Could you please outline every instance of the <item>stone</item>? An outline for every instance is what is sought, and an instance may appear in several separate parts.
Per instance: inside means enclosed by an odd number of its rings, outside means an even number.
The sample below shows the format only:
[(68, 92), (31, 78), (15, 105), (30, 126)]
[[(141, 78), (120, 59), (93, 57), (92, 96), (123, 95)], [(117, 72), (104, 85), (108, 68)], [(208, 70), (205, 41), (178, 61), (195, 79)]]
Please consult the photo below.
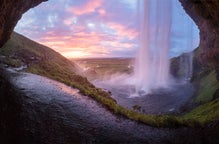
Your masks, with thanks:
[(200, 46), (200, 52), (198, 58), (201, 63), (210, 67), (218, 69), (219, 67), (219, 1), (217, 0), (179, 0), (187, 13), (194, 21), (197, 25), (200, 31), (200, 43), (199, 48)]
[(0, 46), (1, 48), (8, 39), (9, 39), (12, 32), (18, 21), (22, 16), (23, 12), (24, 13), (31, 8), (35, 7), (36, 6), (42, 2), (46, 1), (48, 0), (0, 0)]

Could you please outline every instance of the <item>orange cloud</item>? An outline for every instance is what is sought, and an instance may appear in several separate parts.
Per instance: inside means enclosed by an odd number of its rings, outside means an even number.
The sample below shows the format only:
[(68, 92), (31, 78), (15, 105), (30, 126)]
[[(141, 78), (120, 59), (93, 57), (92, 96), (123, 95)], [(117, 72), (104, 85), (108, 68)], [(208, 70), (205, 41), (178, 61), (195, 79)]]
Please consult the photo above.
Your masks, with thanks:
[(65, 56), (69, 58), (80, 57), (91, 57), (108, 56), (110, 52), (109, 51), (108, 49), (101, 45), (101, 41), (107, 38), (106, 37), (106, 36), (102, 34), (92, 33), (79, 32), (71, 36), (48, 35), (43, 37), (39, 40), (39, 42), (47, 46), (52, 48), (60, 53)]
[[(135, 39), (138, 35), (138, 32), (134, 29), (128, 28), (127, 26), (116, 23), (107, 23), (105, 28), (103, 29), (110, 29), (110, 30), (115, 32), (115, 34), (112, 34), (100, 32), (91, 31), (93, 32), (86, 32), (86, 27), (84, 27), (80, 25), (73, 25), (68, 28), (73, 30), (71, 31), (65, 31), (59, 30), (53, 31), (51, 30), (46, 32), (44, 36), (42, 36), (39, 40), (39, 42), (47, 46), (52, 48), (68, 58), (81, 57), (103, 57), (110, 56), (110, 53), (111, 55), (113, 51), (121, 51), (125, 49), (127, 50), (132, 49), (136, 45), (132, 43), (127, 41), (124, 41), (124, 38), (131, 40)], [(70, 21), (66, 21), (65, 24), (70, 24)]]
[(99, 8), (100, 8), (102, 4), (104, 1), (105, 0), (89, 0), (86, 4), (76, 7), (68, 8), (70, 9), (66, 10), (76, 15), (81, 15), (90, 13), (94, 12)]

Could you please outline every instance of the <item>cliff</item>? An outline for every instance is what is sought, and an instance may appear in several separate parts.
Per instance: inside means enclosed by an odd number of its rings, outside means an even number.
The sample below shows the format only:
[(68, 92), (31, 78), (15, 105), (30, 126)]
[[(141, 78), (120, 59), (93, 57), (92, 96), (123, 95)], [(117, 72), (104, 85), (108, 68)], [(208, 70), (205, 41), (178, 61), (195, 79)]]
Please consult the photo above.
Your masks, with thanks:
[(198, 58), (201, 63), (217, 69), (219, 68), (219, 1), (217, 0), (179, 0), (187, 13), (194, 21), (197, 25), (200, 31), (200, 43), (199, 48), (200, 46), (200, 52)]

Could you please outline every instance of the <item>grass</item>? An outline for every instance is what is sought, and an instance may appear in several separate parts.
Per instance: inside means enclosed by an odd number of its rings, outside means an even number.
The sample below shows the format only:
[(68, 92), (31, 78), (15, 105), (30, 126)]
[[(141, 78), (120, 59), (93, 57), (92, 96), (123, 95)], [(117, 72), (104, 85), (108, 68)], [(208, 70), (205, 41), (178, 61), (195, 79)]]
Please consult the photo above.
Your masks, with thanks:
[[(196, 108), (190, 112), (186, 114), (181, 116), (167, 115), (148, 115), (138, 112), (136, 109), (139, 109), (137, 105), (134, 110), (126, 108), (118, 104), (115, 100), (111, 98), (110, 93), (106, 92), (99, 88), (97, 88), (92, 84), (84, 77), (80, 75), (81, 69), (74, 63), (65, 58), (58, 53), (42, 45), (36, 43), (18, 34), (13, 33), (11, 38), (2, 49), (1, 52), (2, 55), (6, 56), (5, 60), (11, 59), (22, 64), (28, 64), (26, 71), (53, 79), (75, 88), (79, 89), (82, 94), (88, 96), (92, 98), (101, 104), (109, 110), (115, 114), (128, 118), (135, 121), (149, 125), (159, 127), (164, 127), (187, 126), (203, 126), (213, 121), (218, 120), (219, 116), (219, 100), (215, 100), (207, 103)], [(202, 79), (204, 86), (206, 81), (209, 81), (209, 87), (213, 86), (210, 79), (216, 75), (213, 73), (206, 77)], [(210, 92), (206, 92), (207, 94), (211, 94)], [(10, 66), (14, 66), (13, 64)]]
[(216, 78), (216, 74), (215, 71), (212, 71), (210, 72), (206, 75), (200, 78), (199, 82), (197, 95), (195, 99), (196, 102), (199, 103), (203, 103), (211, 101), (214, 97), (213, 97), (215, 92), (219, 89), (219, 83)]
[(198, 125), (199, 126), (205, 126), (205, 125), (215, 121), (218, 120), (219, 120), (219, 99), (215, 99), (217, 100), (214, 100), (205, 104), (199, 106), (190, 112), (181, 117), (182, 122), (181, 123), (186, 125), (189, 126), (193, 126), (193, 127)]
[(215, 70), (205, 66), (201, 65), (201, 64), (198, 59), (198, 56), (200, 52), (199, 48), (198, 48), (194, 51), (193, 66), (193, 73), (192, 82), (196, 87), (196, 91), (195, 96), (196, 94), (195, 100), (194, 98), (195, 103), (199, 104), (203, 104), (207, 102), (209, 102), (216, 98), (215, 95), (215, 94), (219, 88), (219, 82), (217, 79), (217, 75)]

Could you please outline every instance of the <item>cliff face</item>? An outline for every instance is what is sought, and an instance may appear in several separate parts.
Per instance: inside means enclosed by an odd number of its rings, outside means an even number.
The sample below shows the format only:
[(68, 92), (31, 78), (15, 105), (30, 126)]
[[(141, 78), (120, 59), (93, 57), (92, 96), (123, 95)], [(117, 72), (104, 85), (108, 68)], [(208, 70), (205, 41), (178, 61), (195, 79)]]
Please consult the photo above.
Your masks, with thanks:
[(48, 0), (0, 0), (0, 47), (2, 47), (4, 43), (8, 40), (13, 30), (16, 25), (18, 20), (21, 18), (22, 14), (28, 10), (29, 9), (36, 6), (37, 5), (42, 2)]
[(198, 27), (200, 31), (200, 43), (199, 48), (200, 46), (200, 52), (198, 58), (201, 63), (217, 69), (219, 68), (219, 1), (217, 0), (179, 0), (187, 13), (194, 20)]

